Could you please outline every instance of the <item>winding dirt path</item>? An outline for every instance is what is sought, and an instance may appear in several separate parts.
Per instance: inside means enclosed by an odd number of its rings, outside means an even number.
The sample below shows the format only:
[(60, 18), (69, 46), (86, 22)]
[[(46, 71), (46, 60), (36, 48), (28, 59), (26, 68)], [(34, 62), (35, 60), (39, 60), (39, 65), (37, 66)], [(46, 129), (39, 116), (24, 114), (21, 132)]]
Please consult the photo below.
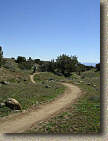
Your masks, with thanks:
[[(66, 83), (62, 83), (63, 85), (67, 87), (64, 93), (61, 97), (57, 98), (53, 101), (50, 103), (44, 105), (40, 105), (39, 109), (33, 110), (28, 112), (22, 113), (16, 116), (9, 117), (6, 119), (4, 119), (0, 120), (0, 133), (22, 133), (27, 130), (34, 125), (35, 125), (41, 121), (45, 120), (49, 118), (53, 115), (60, 112), (61, 110), (65, 108), (70, 104), (76, 99), (80, 96), (81, 92), (81, 91), (78, 87), (71, 84)], [(35, 83), (35, 81), (33, 79), (34, 75), (31, 75), (30, 78), (33, 83)]]
[(34, 80), (34, 75), (39, 74), (39, 72), (37, 72), (32, 75), (30, 75), (30, 78), (31, 82), (35, 84), (36, 82)]

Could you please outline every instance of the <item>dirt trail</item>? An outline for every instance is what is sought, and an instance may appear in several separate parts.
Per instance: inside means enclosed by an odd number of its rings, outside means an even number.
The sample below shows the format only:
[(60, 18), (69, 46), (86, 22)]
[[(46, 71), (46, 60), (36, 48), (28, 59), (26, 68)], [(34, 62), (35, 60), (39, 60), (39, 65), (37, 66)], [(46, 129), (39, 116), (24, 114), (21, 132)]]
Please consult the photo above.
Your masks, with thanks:
[[(24, 113), (22, 113), (17, 116), (8, 117), (7, 119), (2, 119), (0, 122), (0, 133), (22, 133), (27, 130), (34, 125), (35, 125), (41, 121), (46, 119), (50, 117), (56, 113), (60, 112), (61, 110), (62, 109), (69, 105), (71, 103), (77, 98), (80, 96), (81, 92), (81, 91), (78, 87), (71, 84), (65, 83), (61, 83), (67, 87), (63, 95), (50, 103), (44, 105), (40, 105), (39, 109), (34, 110)], [(35, 83), (34, 79), (33, 81), (33, 76), (35, 75), (31, 75), (30, 78), (33, 83)]]
[(31, 74), (30, 77), (31, 82), (35, 84), (36, 82), (34, 80), (34, 75), (39, 74), (38, 71), (36, 74), (35, 72), (32, 76)]

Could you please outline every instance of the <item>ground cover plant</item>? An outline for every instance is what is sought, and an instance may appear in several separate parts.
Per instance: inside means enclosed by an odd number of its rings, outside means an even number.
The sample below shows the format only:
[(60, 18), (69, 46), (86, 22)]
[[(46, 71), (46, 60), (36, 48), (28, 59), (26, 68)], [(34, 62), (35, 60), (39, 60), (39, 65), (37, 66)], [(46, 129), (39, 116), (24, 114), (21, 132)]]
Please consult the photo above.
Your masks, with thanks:
[(35, 128), (35, 126), (28, 131), (30, 133), (99, 133), (100, 131), (100, 72), (95, 72), (97, 71), (93, 69), (93, 70), (82, 72), (80, 76), (75, 73), (72, 74), (70, 78), (68, 78), (68, 82), (79, 86), (81, 88), (82, 92), (82, 96), (73, 104), (69, 106), (69, 107), (59, 114), (52, 118), (47, 121), (41, 122)]
[[(10, 83), (7, 85), (0, 84), (0, 103), (1, 103), (6, 100), (6, 99), (11, 97), (19, 101), (22, 107), (22, 110), (26, 110), (31, 107), (33, 106), (37, 106), (42, 103), (48, 102), (54, 99), (55, 97), (64, 92), (64, 86), (61, 85), (56, 83), (55, 81), (53, 82), (49, 82), (48, 79), (42, 83), (33, 84), (30, 80), (29, 76), (30, 74), (31, 73), (22, 71), (18, 72), (11, 72), (10, 70), (3, 68), (1, 68), (0, 71), (0, 82), (6, 81)], [(6, 107), (2, 107), (4, 108), (0, 108), (0, 117), (6, 116), (10, 114), (11, 113), (15, 112)], [(49, 76), (49, 78), (53, 78), (51, 73), (46, 73), (43, 75), (48, 76)], [(44, 80), (43, 78), (42, 76), (42, 80)]]

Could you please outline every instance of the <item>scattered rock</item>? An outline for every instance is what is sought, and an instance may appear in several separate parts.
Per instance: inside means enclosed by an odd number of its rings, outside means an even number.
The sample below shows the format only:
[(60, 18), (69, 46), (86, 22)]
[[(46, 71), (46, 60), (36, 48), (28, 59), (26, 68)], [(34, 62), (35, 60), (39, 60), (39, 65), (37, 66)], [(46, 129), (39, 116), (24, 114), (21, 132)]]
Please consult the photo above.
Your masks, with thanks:
[(50, 78), (49, 77), (48, 82), (54, 82), (56, 81), (52, 78)]
[(46, 85), (45, 88), (51, 88), (51, 86)]
[(87, 83), (87, 85), (91, 85), (91, 83)]
[(6, 85), (10, 84), (9, 83), (8, 81), (1, 81), (0, 83)]
[(24, 79), (24, 81), (27, 81), (27, 79)]
[(85, 81), (79, 81), (81, 83)]
[(50, 81), (55, 80), (52, 78), (47, 79)]
[(0, 103), (0, 108), (4, 107), (5, 105), (5, 103)]
[(21, 110), (22, 109), (20, 103), (16, 100), (12, 98), (8, 98), (6, 102), (5, 100), (5, 104), (7, 108), (8, 107), (13, 110)]
[(19, 112), (19, 110), (14, 110), (15, 112)]

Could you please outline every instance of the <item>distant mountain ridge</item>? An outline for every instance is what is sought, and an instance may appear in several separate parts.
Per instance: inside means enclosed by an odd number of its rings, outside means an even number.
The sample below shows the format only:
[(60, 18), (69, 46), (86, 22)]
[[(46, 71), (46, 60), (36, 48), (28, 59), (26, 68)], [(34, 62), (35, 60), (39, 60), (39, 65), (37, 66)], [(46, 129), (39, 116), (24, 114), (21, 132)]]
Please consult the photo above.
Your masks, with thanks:
[(93, 62), (89, 63), (85, 62), (86, 63), (81, 63), (87, 66), (94, 66), (95, 67), (97, 63), (91, 63)]

